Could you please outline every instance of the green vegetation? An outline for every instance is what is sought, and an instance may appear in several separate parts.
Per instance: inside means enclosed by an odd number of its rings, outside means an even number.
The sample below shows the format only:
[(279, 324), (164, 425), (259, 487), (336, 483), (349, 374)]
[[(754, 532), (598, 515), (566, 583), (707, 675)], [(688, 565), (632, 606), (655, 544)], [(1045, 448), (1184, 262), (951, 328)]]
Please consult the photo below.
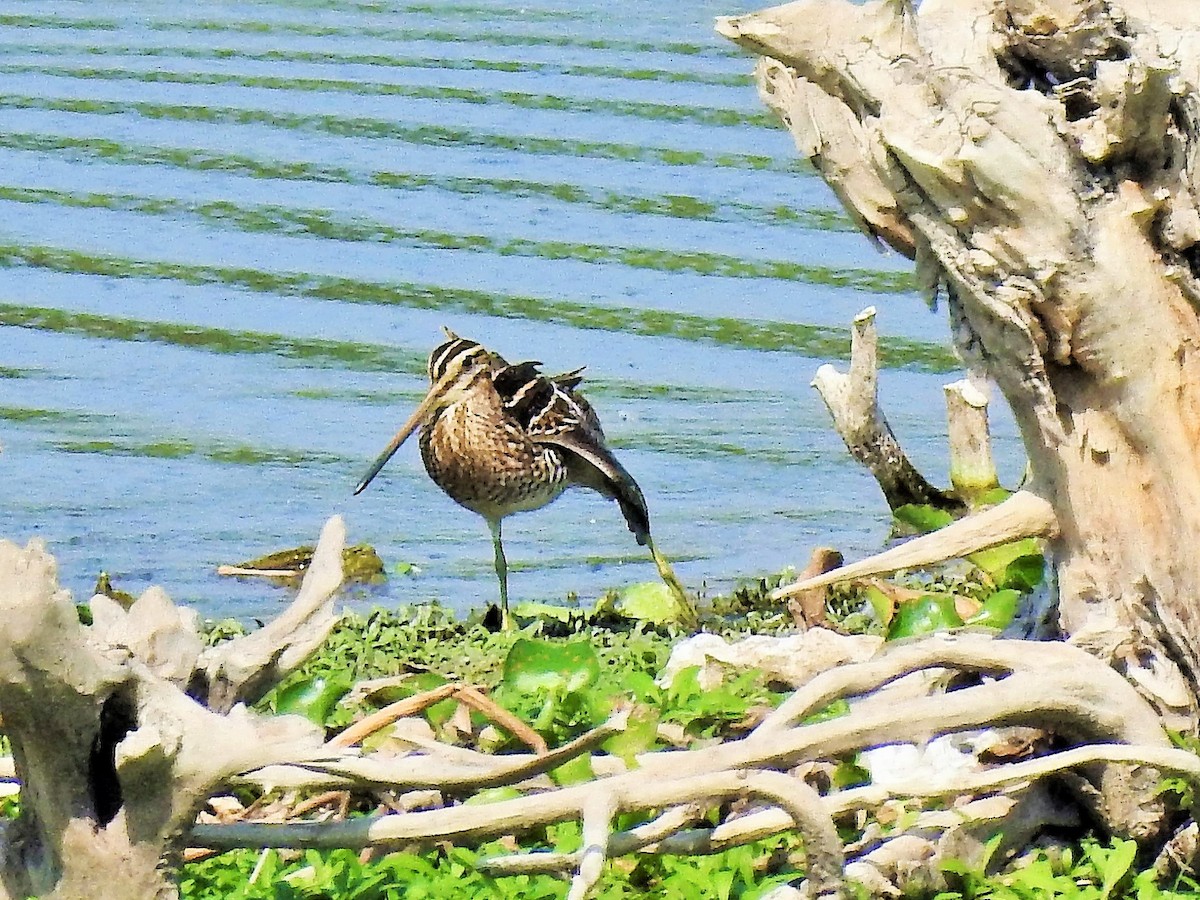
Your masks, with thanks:
[[(659, 677), (680, 631), (638, 620), (634, 603), (620, 605), (636, 587), (599, 601), (595, 609), (542, 618), (532, 606), (516, 610), (522, 631), (490, 632), (480, 616), (462, 620), (438, 606), (347, 615), (319, 653), (263, 700), (265, 709), (309, 716), (333, 733), (378, 708), (452, 682), (485, 685), (495, 701), (530, 725), (553, 748), (603, 723), (619, 707), (632, 708), (629, 728), (604, 742), (603, 751), (630, 761), (647, 750), (693, 746), (743, 735), (787, 693), (757, 670), (729, 673), (720, 685), (701, 684), (698, 667), (683, 668), (666, 684)], [(466, 847), (415, 848), (366, 862), (350, 851), (318, 852), (240, 851), (186, 866), (182, 882), (184, 896), (192, 900), (222, 897), (253, 898), (565, 897), (569, 883), (550, 876), (491, 877), (480, 870), (483, 860), (513, 852), (513, 839), (505, 838)], [(784, 834), (711, 856), (691, 858), (642, 856), (610, 861), (595, 896), (602, 898), (646, 897), (757, 898), (780, 883), (799, 881), (804, 873), (803, 846), (794, 835)], [(781, 577), (750, 582), (728, 597), (713, 598), (705, 627), (733, 636), (791, 631), (790, 616), (766, 598)], [(423, 717), (438, 739), (495, 753), (524, 750), (520, 740), (475, 711), (466, 722), (450, 698), (427, 707)], [(1127, 874), (1118, 868), (1127, 851), (1119, 841), (1111, 851), (1092, 840), (1080, 861), (1056, 857), (1052, 878), (1079, 888), (1093, 874), (1108, 893), (1046, 894), (1057, 897), (1119, 897), (1114, 888)], [(893, 621), (892, 637), (904, 637), (923, 629), (897, 630), (893, 624), (921, 603), (903, 602), (885, 617), (860, 588), (846, 588), (835, 595), (828, 610), (838, 622), (879, 631)], [(940, 900), (974, 897), (1041, 897), (1038, 893), (1018, 893), (1026, 875), (992, 876), (953, 866), (949, 873), (957, 891), (940, 894)], [(1005, 578), (974, 568), (934, 584), (907, 578), (905, 591), (920, 583), (931, 590), (957, 589), (964, 601), (985, 604), (1000, 592), (1018, 593)], [(579, 824), (569, 821), (516, 837), (521, 849), (573, 850), (580, 844)], [(550, 773), (557, 784), (568, 784), (591, 775), (590, 759), (583, 756)], [(365, 700), (348, 690), (357, 681), (385, 678), (389, 681)], [(859, 780), (866, 774), (848, 758), (835, 777)], [(228, 622), (213, 628), (214, 640), (241, 628)], [(369, 813), (374, 805), (362, 797), (351, 814)], [(628, 828), (643, 820), (625, 815), (618, 825)], [(386, 744), (385, 734), (368, 739), (368, 748)], [(844, 704), (823, 714), (839, 715)]]
[(684, 272), (734, 278), (764, 278), (830, 284), (878, 292), (897, 292), (912, 289), (909, 273), (829, 268), (777, 260), (753, 260), (712, 252), (688, 252), (559, 241), (542, 241), (519, 238), (500, 239), (484, 234), (456, 234), (423, 229), (405, 229), (361, 217), (342, 217), (327, 209), (303, 209), (273, 205), (250, 206), (226, 201), (202, 203), (150, 197), (0, 187), (0, 200), (23, 203), (54, 204), (69, 207), (126, 211), (155, 216), (189, 217), (210, 225), (229, 226), (243, 231), (310, 236), (339, 241), (385, 243), (418, 249), (458, 250), (551, 260), (576, 260), (596, 264), (615, 264), (666, 272)]
[(20, 132), (0, 133), (0, 148), (49, 152), (68, 159), (92, 159), (120, 165), (168, 166), (195, 171), (219, 171), (254, 178), (380, 186), (406, 192), (433, 190), (474, 196), (525, 197), (575, 204), (606, 212), (717, 222), (746, 222), (769, 225), (791, 225), (823, 231), (854, 231), (854, 227), (843, 212), (828, 208), (795, 209), (787, 205), (763, 206), (731, 200), (707, 200), (680, 194), (638, 194), (561, 182), (543, 182), (509, 178), (490, 178), (387, 171), (361, 172), (338, 166), (225, 153), (182, 147), (163, 147), (102, 139)]
[(688, 122), (708, 126), (777, 128), (777, 118), (764, 112), (747, 113), (740, 110), (684, 106), (645, 102), (579, 98), (511, 91), (482, 91), (469, 88), (403, 84), (327, 78), (303, 78), (204, 72), (177, 72), (88, 67), (56, 67), (43, 64), (0, 64), (0, 73), (19, 74), (37, 72), (52, 76), (101, 80), (129, 80), (154, 83), (221, 85), (305, 92), (349, 93), (365, 96), (394, 96), (443, 102), (450, 101), (493, 106), (512, 106), (520, 109), (562, 111), (637, 117), (655, 121)]
[[(581, 306), (568, 301), (408, 283), (384, 283), (248, 269), (138, 261), (41, 247), (0, 246), (0, 267), (30, 266), (66, 273), (102, 274), (117, 278), (167, 279), (195, 285), (220, 285), (229, 288), (342, 302), (401, 306), (548, 322), (584, 329), (697, 341), (749, 349), (792, 352), (821, 359), (846, 355), (850, 337), (844, 328), (775, 321), (715, 317), (636, 307)], [(0, 302), (0, 324), (64, 333), (176, 344), (220, 352), (270, 353), (316, 365), (334, 365), (365, 371), (422, 372), (419, 356), (379, 344), (284, 336), (171, 323), (143, 321)], [(959, 362), (945, 346), (894, 337), (881, 340), (883, 365), (932, 372), (956, 371)]]
[[(616, 613), (613, 596), (586, 610), (544, 619), (526, 612), (520, 632), (492, 632), (478, 615), (464, 620), (437, 606), (345, 615), (320, 652), (263, 699), (262, 710), (307, 716), (333, 734), (380, 707), (454, 683), (483, 685), (494, 701), (529, 725), (552, 748), (604, 722), (618, 708), (630, 709), (629, 728), (605, 741), (600, 750), (634, 764), (636, 755), (649, 750), (695, 747), (744, 735), (788, 693), (757, 670), (727, 671), (719, 684), (702, 683), (698, 667), (680, 668), (669, 681), (660, 676), (680, 631)], [(477, 898), (566, 898), (570, 882), (547, 875), (495, 876), (488, 873), (487, 860), (520, 851), (575, 851), (581, 844), (580, 825), (570, 821), (464, 846), (441, 843), (368, 858), (353, 851), (235, 851), (184, 865), (180, 884), (186, 900), (299, 900), (305, 898), (384, 900), (454, 896)], [(1186, 875), (1157, 879), (1133, 842), (1080, 833), (1046, 841), (1009, 866), (995, 860), (1000, 834), (988, 843), (982, 860), (943, 862), (944, 890), (904, 895), (929, 900), (1199, 900), (1200, 884)], [(803, 843), (789, 832), (709, 856), (689, 857), (638, 855), (609, 861), (593, 896), (606, 900), (621, 898), (760, 898), (778, 885), (799, 882), (806, 872)], [(1017, 541), (980, 565), (953, 568), (934, 577), (905, 576), (887, 585), (894, 607), (885, 613), (860, 585), (834, 592), (827, 608), (837, 627), (888, 632), (889, 639), (957, 625), (960, 621), (926, 621), (916, 630), (897, 629), (896, 621), (920, 619), (921, 591), (984, 606), (1001, 593), (1023, 594), (1038, 587), (1027, 546)], [(712, 598), (704, 626), (728, 637), (790, 632), (790, 616), (767, 598), (783, 575), (748, 582), (729, 596)], [(492, 753), (526, 752), (526, 746), (498, 720), (458, 705), (452, 697), (426, 706), (421, 715), (438, 740)], [(549, 773), (562, 786), (592, 777), (591, 757), (583, 756)], [(870, 776), (849, 756), (829, 773), (834, 785), (850, 786)], [(443, 802), (484, 803), (513, 796), (513, 788), (498, 788), (469, 798), (444, 792)], [(896, 821), (843, 821), (843, 839), (853, 841), (866, 826), (888, 830)], [(379, 810), (377, 797), (351, 797), (349, 816), (369, 815)], [(245, 630), (236, 622), (210, 624), (207, 637), (214, 643)], [(386, 750), (390, 736), (386, 730), (366, 739), (366, 750)], [(348, 689), (365, 679), (387, 679), (366, 696)], [(813, 717), (814, 722), (845, 714), (841, 700)], [(931, 511), (911, 508), (902, 515), (908, 523), (927, 521)], [(627, 813), (615, 825), (624, 830), (648, 819)], [(1187, 803), (1180, 784), (1163, 784)], [(871, 896), (851, 883), (851, 897)], [(9, 799), (2, 814), (16, 811)], [(985, 624), (1003, 626), (1001, 616)]]
[[(517, 633), (492, 633), (477, 619), (462, 621), (437, 606), (345, 617), (320, 653), (264, 699), (264, 708), (309, 716), (334, 731), (373, 708), (452, 681), (490, 685), (492, 698), (531, 724), (554, 747), (602, 723), (618, 704), (633, 704), (632, 727), (605, 743), (606, 751), (628, 758), (647, 749), (691, 745), (717, 737), (743, 734), (762, 710), (778, 703), (784, 694), (755, 671), (746, 672), (713, 689), (700, 689), (695, 668), (683, 669), (669, 686), (655, 681), (680, 633), (611, 617), (606, 628), (578, 618), (573, 622), (533, 622)], [(474, 847), (447, 847), (388, 855), (365, 865), (350, 851), (300, 853), (239, 851), (186, 866), (181, 884), (186, 898), (301, 898), (566, 897), (569, 883), (551, 876), (487, 877), (477, 869), (479, 861), (511, 852), (511, 842), (497, 839)], [(785, 834), (709, 857), (614, 860), (603, 879), (597, 897), (759, 897), (776, 884), (803, 877), (803, 851), (796, 837)], [(474, 735), (464, 737), (451, 700), (427, 708), (424, 717), (442, 740), (473, 743), (494, 753), (523, 749), (510, 735), (497, 735), (480, 715), (473, 715)], [(525, 849), (546, 848), (568, 851), (579, 847), (579, 826), (571, 821), (520, 838)], [(363, 679), (407, 675), (403, 680), (373, 695), (366, 709), (337, 703), (352, 683)], [(551, 775), (564, 784), (585, 773), (569, 762)], [(240, 628), (227, 622), (213, 630), (218, 638)], [(628, 828), (641, 820), (626, 815), (619, 824)], [(773, 616), (775, 627), (783, 627), (783, 616)]]
[[(637, 53), (656, 52), (687, 57), (732, 57), (738, 51), (714, 39), (708, 43), (636, 41), (606, 38), (581, 38), (566, 34), (508, 34), (492, 30), (485, 30), (473, 34), (457, 31), (377, 26), (349, 26), (321, 25), (294, 21), (216, 20), (171, 18), (147, 20), (144, 27), (156, 32), (204, 32), (236, 34), (274, 34), (312, 37), (357, 36), (383, 39), (400, 43), (424, 41), (509, 47), (569, 47)], [(74, 17), (62, 15), (0, 14), (0, 25), (17, 28), (52, 28), (81, 32), (89, 30), (116, 31), (123, 24), (113, 19)], [(491, 17), (491, 8), (487, 7), (487, 17)]]
[(806, 171), (808, 166), (790, 161), (784, 163), (764, 154), (710, 153), (699, 150), (682, 150), (616, 142), (572, 140), (519, 134), (490, 133), (473, 129), (431, 125), (407, 125), (384, 119), (323, 114), (289, 113), (234, 107), (184, 105), (134, 101), (38, 97), (6, 94), (0, 96), (0, 106), (15, 109), (43, 110), (104, 116), (134, 115), (153, 120), (206, 123), (216, 125), (255, 125), (343, 137), (390, 140), (431, 147), (470, 147), (551, 155), (654, 163), (670, 166), (702, 166), (788, 172)]
[[(10, 44), (14, 53), (33, 52), (46, 59), (58, 54), (208, 60), (245, 60), (261, 62), (315, 63), (337, 65), (365, 65), (387, 68), (433, 68), (444, 70), (553, 74), (671, 83), (690, 83), (748, 88), (752, 82), (749, 74), (721, 73), (624, 67), (612, 65), (509, 59), (425, 57), (338, 52), (285, 49), (258, 50), (244, 47), (159, 46), (107, 44), (88, 46), (40, 43), (27, 46)], [(509, 12), (520, 13), (522, 18), (538, 13), (527, 8), (509, 10), (489, 6), (488, 14), (491, 19)]]

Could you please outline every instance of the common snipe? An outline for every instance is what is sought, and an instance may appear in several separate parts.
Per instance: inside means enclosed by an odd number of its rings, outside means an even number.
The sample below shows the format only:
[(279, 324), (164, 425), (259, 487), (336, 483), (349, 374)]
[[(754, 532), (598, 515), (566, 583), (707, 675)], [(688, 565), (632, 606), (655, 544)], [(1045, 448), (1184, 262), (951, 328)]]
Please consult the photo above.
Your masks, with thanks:
[(694, 609), (668, 564), (653, 547), (647, 505), (638, 484), (608, 450), (597, 414), (578, 390), (582, 368), (553, 378), (540, 373), (537, 362), (508, 363), (476, 342), (462, 338), (446, 329), (447, 339), (431, 353), (428, 365), (430, 390), (355, 488), (355, 495), (364, 489), (418, 426), (421, 456), (428, 474), (454, 501), (484, 517), (491, 529), (504, 625), (509, 627), (507, 565), (502, 544), (501, 522), (507, 515), (548, 505), (570, 486), (587, 487), (617, 502), (638, 543), (648, 548), (684, 619), (694, 619)]

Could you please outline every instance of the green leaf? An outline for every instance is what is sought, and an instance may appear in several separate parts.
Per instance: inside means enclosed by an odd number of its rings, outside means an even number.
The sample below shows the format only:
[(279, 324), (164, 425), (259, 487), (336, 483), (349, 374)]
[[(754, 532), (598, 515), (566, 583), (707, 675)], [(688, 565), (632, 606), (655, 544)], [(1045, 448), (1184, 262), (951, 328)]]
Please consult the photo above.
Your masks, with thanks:
[(841, 717), (850, 713), (850, 703), (843, 698), (838, 699), (810, 714), (803, 719), (803, 724), (813, 724)]
[(1011, 589), (1005, 589), (994, 592), (984, 600), (978, 612), (966, 620), (967, 625), (980, 625), (1000, 629), (1007, 627), (1012, 622), (1018, 608), (1021, 596), (1019, 591)]
[(1031, 556), (1041, 557), (1041, 548), (1036, 538), (1026, 538), (974, 553), (967, 556), (969, 561), (988, 575), (991, 580), (999, 586), (1002, 581), (1009, 566), (1019, 558)]
[(624, 730), (605, 740), (601, 747), (610, 754), (619, 757), (630, 767), (634, 766), (636, 755), (652, 748), (657, 741), (657, 729), (660, 719), (659, 712), (652, 707), (637, 703), (631, 710)]
[(506, 688), (522, 694), (537, 696), (554, 692), (577, 693), (593, 685), (600, 676), (600, 661), (590, 644), (582, 640), (564, 643), (522, 638), (514, 643), (504, 662), (502, 682)]
[(863, 593), (871, 607), (875, 619), (886, 626), (891, 620), (895, 611), (892, 599), (874, 584), (866, 583)]
[(591, 762), (591, 756), (585, 754), (572, 759), (549, 772), (551, 779), (558, 785), (562, 786), (581, 783), (591, 780), (595, 777)]
[(529, 601), (518, 603), (513, 608), (513, 614), (520, 619), (535, 619), (556, 621), (568, 624), (573, 621), (585, 619), (585, 613), (573, 607)]
[(848, 759), (844, 759), (838, 762), (833, 773), (832, 780), (835, 787), (842, 789), (869, 784), (871, 780), (870, 771), (858, 763), (857, 756)]
[(481, 805), (515, 799), (524, 796), (522, 792), (513, 786), (502, 786), (493, 788), (486, 788), (476, 792), (463, 801), (463, 805)]
[(955, 610), (954, 597), (947, 594), (931, 594), (900, 604), (888, 629), (887, 640), (894, 640), (948, 629), (964, 625), (963, 621)]
[(1137, 843), (1131, 840), (1114, 839), (1112, 849), (1102, 853), (1096, 848), (1098, 852), (1094, 855), (1089, 852), (1103, 876), (1102, 897), (1109, 898), (1119, 883), (1130, 870), (1137, 853)]
[(909, 526), (922, 533), (932, 532), (944, 527), (954, 521), (953, 515), (945, 510), (927, 504), (904, 504), (893, 511), (893, 517), (899, 522)]
[(278, 692), (276, 699), (276, 711), (280, 714), (290, 714), (301, 715), (319, 725), (324, 725), (338, 702), (350, 689), (350, 680), (343, 675), (328, 675), (297, 681)]
[[(371, 695), (372, 702), (385, 705), (436, 689), (448, 683), (447, 679), (434, 672), (418, 672), (405, 677), (403, 681), (380, 690)], [(436, 729), (446, 724), (456, 711), (458, 703), (451, 697), (425, 708), (424, 714), (429, 723)]]
[(995, 506), (1007, 499), (1012, 495), (1012, 491), (1001, 487), (996, 487), (982, 493), (976, 500), (977, 506)]
[(612, 607), (613, 611), (627, 618), (658, 624), (679, 622), (681, 611), (676, 597), (666, 585), (660, 581), (638, 583), (627, 586), (620, 591)]
[(1038, 553), (1018, 557), (1009, 564), (997, 584), (1001, 587), (1014, 589), (1024, 593), (1029, 593), (1039, 586), (1045, 578), (1046, 561), (1044, 555)]

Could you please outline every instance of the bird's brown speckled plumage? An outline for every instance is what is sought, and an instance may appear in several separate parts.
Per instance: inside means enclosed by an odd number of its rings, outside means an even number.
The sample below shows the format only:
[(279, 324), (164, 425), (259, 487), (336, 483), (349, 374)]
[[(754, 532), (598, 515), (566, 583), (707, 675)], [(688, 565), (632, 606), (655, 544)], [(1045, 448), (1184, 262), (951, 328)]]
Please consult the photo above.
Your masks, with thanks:
[(597, 414), (578, 390), (581, 369), (551, 378), (541, 373), (536, 362), (510, 363), (476, 343), (447, 331), (448, 340), (432, 351), (429, 360), (430, 393), (355, 489), (356, 494), (364, 488), (414, 429), (420, 427), (419, 445), (423, 462), (431, 479), (456, 502), (486, 518), (492, 531), (503, 608), (507, 611), (507, 566), (503, 553), (500, 524), (505, 516), (546, 506), (571, 486), (584, 486), (617, 501), (629, 527), (639, 544), (648, 545), (661, 572), (666, 564), (652, 547), (647, 506), (638, 484), (608, 450)]
[(566, 488), (577, 484), (617, 500), (638, 542), (644, 544), (650, 528), (645, 501), (635, 481), (606, 448), (604, 434), (594, 410), (577, 389), (581, 379), (579, 370), (551, 378), (541, 373), (536, 362), (512, 364), (474, 342), (453, 336), (431, 353), (429, 369), (432, 385), (464, 357), (475, 363), (464, 370), (452, 402), (434, 407), (422, 425), (419, 441), (423, 462), (430, 477), (456, 502), (492, 521), (520, 511), (534, 510), (555, 500)]

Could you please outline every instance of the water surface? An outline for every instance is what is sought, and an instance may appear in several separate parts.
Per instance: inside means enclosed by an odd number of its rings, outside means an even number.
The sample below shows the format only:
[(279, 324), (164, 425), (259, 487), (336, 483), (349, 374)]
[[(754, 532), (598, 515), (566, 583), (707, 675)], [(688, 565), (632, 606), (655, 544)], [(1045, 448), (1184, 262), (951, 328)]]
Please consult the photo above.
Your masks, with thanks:
[[(850, 318), (875, 303), (886, 343), (881, 388), (892, 425), (932, 480), (945, 480), (943, 383), (956, 377), (943, 319), (913, 293), (907, 261), (873, 251), (760, 106), (749, 76), (752, 61), (711, 32), (714, 15), (736, 11), (713, 1), (621, 8), (591, 0), (539, 0), (516, 8), (489, 0), (438, 3), (337, 0), (180, 3), (0, 2), (0, 460), (5, 538), (43, 538), (59, 558), (63, 582), (84, 597), (101, 568), (134, 593), (155, 582), (209, 616), (269, 617), (287, 598), (275, 588), (217, 578), (215, 566), (312, 540), (329, 514), (345, 514), (352, 540), (375, 544), (394, 573), (385, 586), (353, 595), (352, 603), (396, 605), (434, 599), (463, 610), (495, 596), (486, 525), (448, 500), (425, 476), (413, 442), (359, 498), (349, 490), (424, 391), (424, 359), (446, 325), (514, 359), (539, 358), (553, 372), (587, 364), (587, 387), (612, 443), (649, 498), (657, 541), (689, 585), (713, 594), (742, 579), (802, 564), (815, 544), (836, 545), (852, 558), (875, 550), (890, 520), (874, 482), (848, 458), (809, 382), (819, 364), (845, 359)], [(513, 598), (586, 603), (608, 588), (655, 577), (612, 503), (575, 491), (545, 510), (509, 519), (505, 528)], [(996, 443), (1004, 474), (1014, 480), (1022, 461), (1010, 418), (997, 412)]]

